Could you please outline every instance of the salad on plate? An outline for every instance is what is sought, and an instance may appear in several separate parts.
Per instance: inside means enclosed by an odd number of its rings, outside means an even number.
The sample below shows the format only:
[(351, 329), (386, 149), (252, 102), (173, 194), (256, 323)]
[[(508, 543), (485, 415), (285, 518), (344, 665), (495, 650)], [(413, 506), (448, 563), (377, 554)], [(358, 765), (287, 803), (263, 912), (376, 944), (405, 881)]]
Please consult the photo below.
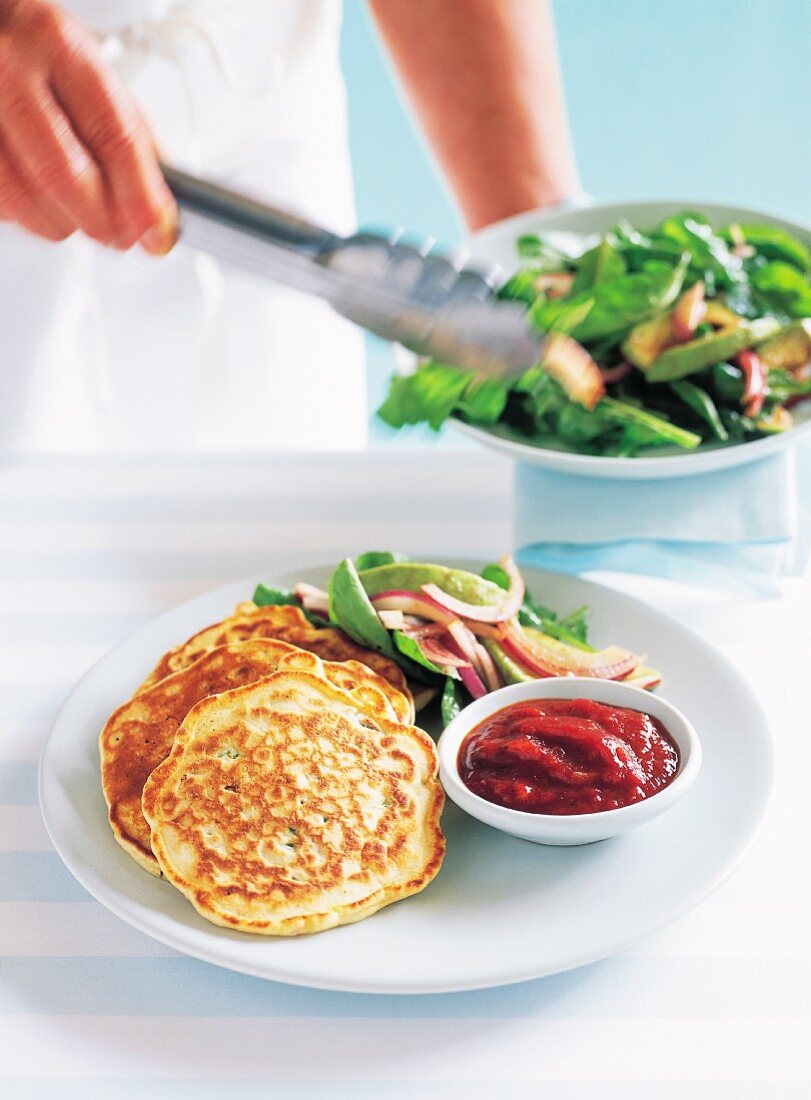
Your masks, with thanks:
[(645, 665), (645, 658), (615, 644), (597, 650), (588, 640), (587, 608), (581, 607), (563, 616), (540, 604), (527, 592), (522, 575), (509, 555), (485, 567), (480, 574), (428, 562), (411, 561), (389, 552), (370, 552), (338, 562), (324, 590), (302, 581), (289, 591), (258, 584), (252, 599), (259, 606), (295, 604), (317, 625), (335, 625), (356, 642), (392, 658), (407, 675), (418, 710), (439, 695), (443, 724), (447, 724), (468, 703), (507, 684), (549, 677), (582, 676), (627, 682), (651, 690), (662, 681), (659, 672)]
[(422, 361), (413, 374), (395, 376), (378, 415), (393, 428), (425, 422), (437, 430), (450, 417), (487, 428), (507, 427), (533, 444), (590, 455), (633, 458), (666, 447), (686, 453), (702, 446), (730, 446), (788, 430), (793, 425), (792, 408), (811, 397), (811, 253), (804, 243), (777, 226), (750, 224), (713, 225), (700, 213), (683, 210), (644, 230), (623, 221), (600, 237), (555, 233), (522, 235), (516, 243), (520, 267), (498, 291), (502, 297), (525, 302), (531, 323), (551, 335), (545, 360), (511, 381), (478, 378), (474, 373), (432, 360)]

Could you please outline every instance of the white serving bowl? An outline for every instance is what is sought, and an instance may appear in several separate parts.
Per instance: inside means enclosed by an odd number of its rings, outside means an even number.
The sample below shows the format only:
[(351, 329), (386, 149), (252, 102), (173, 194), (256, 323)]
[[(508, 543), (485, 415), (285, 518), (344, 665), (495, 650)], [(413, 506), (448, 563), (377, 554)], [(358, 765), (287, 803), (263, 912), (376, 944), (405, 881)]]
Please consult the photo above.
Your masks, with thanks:
[[(663, 698), (621, 682), (579, 677), (564, 677), (539, 680), (511, 685), (491, 693), (467, 706), (445, 729), (438, 743), (440, 778), (448, 797), (467, 813), (493, 827), (535, 843), (560, 846), (590, 843), (622, 834), (658, 817), (685, 795), (697, 777), (701, 763), (701, 745), (694, 728), (685, 716)], [(577, 699), (581, 698), (643, 712), (660, 721), (678, 747), (680, 758), (679, 770), (670, 784), (642, 801), (619, 808), (584, 814), (554, 815), (518, 811), (492, 803), (480, 797), (464, 785), (458, 773), (458, 754), (464, 738), (485, 719), (511, 704), (548, 699)]]

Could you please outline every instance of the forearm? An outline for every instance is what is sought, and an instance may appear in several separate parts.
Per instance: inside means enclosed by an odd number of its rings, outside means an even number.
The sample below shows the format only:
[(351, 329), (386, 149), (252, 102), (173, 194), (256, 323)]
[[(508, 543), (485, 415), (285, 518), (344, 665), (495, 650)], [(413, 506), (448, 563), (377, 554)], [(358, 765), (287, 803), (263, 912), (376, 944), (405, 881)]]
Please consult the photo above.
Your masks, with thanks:
[(475, 228), (534, 207), (555, 204), (579, 188), (568, 132), (556, 54), (552, 17), (545, 0), (370, 0), (371, 10), (428, 139), (449, 180), (469, 226)]

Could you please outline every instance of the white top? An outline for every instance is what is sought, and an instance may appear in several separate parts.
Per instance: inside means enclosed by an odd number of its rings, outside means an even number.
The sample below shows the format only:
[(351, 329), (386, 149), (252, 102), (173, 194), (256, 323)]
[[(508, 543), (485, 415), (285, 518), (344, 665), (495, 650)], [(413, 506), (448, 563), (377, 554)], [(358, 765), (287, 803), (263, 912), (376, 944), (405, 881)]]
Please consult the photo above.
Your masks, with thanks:
[[(210, 259), (179, 247), (165, 260), (134, 252), (123, 257), (78, 237), (54, 246), (4, 225), (0, 230), (4, 277), (0, 275), (0, 329), (4, 334), (4, 369), (0, 377), (0, 445), (34, 450), (345, 449), (361, 446), (365, 439), (365, 387), (362, 337), (323, 304), (252, 278), (223, 270)], [(346, 106), (338, 59), (339, 0), (236, 0), (181, 3), (122, 0), (72, 0), (66, 5), (101, 36), (107, 58), (131, 86), (153, 128), (165, 159), (215, 177), (344, 232), (355, 225), (346, 128)]]

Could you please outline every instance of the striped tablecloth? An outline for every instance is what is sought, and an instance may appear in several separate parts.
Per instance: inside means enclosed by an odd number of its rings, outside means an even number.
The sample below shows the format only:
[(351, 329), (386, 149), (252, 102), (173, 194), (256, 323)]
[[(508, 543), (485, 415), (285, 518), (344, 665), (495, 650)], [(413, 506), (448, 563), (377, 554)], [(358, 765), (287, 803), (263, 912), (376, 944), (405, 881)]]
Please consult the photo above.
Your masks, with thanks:
[(177, 954), (131, 929), (91, 899), (64, 868), (48, 842), (36, 800), (36, 762), (54, 714), (73, 683), (104, 650), (158, 612), (213, 586), (276, 567), (325, 561), (372, 546), (430, 553), (494, 556), (510, 543), (510, 466), (483, 453), (442, 451), (274, 459), (136, 462), (109, 460), (27, 461), (0, 467), (0, 1095), (5, 1098), (168, 1098), (475, 1097), (550, 1096), (569, 1100), (697, 1097), (715, 1100), (808, 1096), (811, 1078), (811, 953), (809, 696), (811, 596), (806, 580), (786, 583), (782, 599), (762, 602), (711, 596), (649, 582), (622, 582), (695, 626), (747, 674), (767, 705), (779, 744), (778, 782), (772, 813), (754, 848), (736, 874), (690, 915), (618, 957), (557, 977), (493, 991), (428, 997), (376, 997), (308, 991), (241, 976)]

